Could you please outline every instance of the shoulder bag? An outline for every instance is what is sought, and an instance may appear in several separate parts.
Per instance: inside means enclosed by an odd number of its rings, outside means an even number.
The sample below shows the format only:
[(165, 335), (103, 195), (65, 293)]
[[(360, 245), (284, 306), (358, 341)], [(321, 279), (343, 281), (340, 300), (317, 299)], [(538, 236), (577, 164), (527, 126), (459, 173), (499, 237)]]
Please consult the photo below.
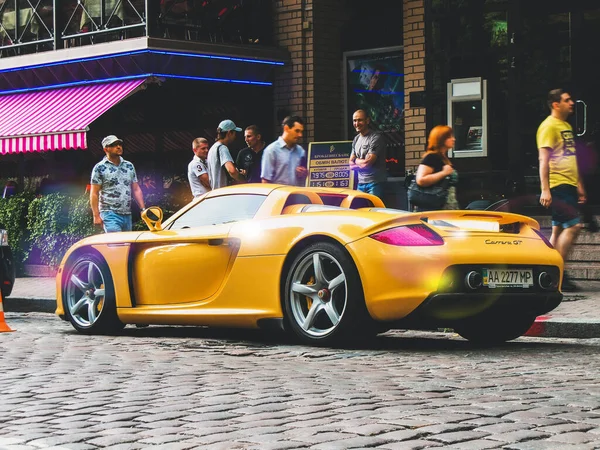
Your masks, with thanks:
[(448, 176), (441, 181), (434, 185), (425, 187), (419, 186), (416, 182), (416, 178), (412, 180), (408, 188), (408, 199), (411, 205), (418, 207), (425, 210), (438, 210), (443, 208), (448, 196), (449, 180)]

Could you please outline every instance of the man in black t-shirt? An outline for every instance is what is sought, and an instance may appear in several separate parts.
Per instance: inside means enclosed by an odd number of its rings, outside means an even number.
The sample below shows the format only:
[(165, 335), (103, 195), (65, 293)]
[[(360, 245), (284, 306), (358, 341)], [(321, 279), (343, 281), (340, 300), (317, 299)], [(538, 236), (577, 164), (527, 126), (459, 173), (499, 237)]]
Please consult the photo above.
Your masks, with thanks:
[(259, 128), (255, 125), (250, 125), (245, 130), (244, 137), (248, 147), (240, 150), (236, 159), (236, 165), (249, 183), (261, 183), (261, 167), (263, 151), (265, 147), (265, 143), (262, 138)]

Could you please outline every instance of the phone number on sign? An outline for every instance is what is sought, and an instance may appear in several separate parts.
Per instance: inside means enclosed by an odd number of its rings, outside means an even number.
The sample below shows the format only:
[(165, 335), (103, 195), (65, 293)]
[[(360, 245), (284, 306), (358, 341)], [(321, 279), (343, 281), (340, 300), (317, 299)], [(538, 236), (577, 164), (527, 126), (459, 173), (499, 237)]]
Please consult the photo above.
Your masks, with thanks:
[(310, 183), (310, 187), (334, 187), (338, 188), (349, 187), (349, 181), (347, 180), (336, 180), (334, 181), (311, 181)]
[(350, 174), (348, 170), (344, 170), (340, 171), (317, 172), (311, 172), (311, 179), (315, 180), (324, 179), (330, 179), (349, 178)]

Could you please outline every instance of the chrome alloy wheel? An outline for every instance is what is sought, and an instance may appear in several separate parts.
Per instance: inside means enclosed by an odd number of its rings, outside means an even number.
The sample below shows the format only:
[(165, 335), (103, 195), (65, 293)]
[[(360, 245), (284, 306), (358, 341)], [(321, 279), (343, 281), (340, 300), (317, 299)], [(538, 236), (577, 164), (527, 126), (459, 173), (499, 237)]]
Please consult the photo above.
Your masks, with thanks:
[(105, 280), (101, 269), (96, 263), (88, 260), (79, 260), (71, 272), (71, 276), (67, 282), (66, 297), (66, 305), (74, 322), (81, 328), (90, 328), (98, 319), (103, 310), (105, 302)]
[(295, 267), (292, 277), (289, 295), (292, 315), (295, 322), (306, 334), (312, 337), (321, 337), (333, 332), (340, 323), (347, 306), (348, 298), (346, 276), (339, 262), (329, 253), (319, 251), (306, 255)]

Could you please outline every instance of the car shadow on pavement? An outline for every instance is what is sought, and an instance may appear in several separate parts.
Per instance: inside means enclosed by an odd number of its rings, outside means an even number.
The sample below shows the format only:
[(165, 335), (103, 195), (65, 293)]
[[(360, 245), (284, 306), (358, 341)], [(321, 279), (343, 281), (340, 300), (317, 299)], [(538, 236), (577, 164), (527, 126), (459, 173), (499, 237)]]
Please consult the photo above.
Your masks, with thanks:
[[(259, 330), (202, 327), (198, 326), (168, 326), (157, 325), (140, 328), (129, 326), (117, 334), (134, 338), (176, 338), (168, 343), (161, 341), (160, 345), (174, 346), (183, 345), (187, 348), (219, 347), (230, 345), (245, 348), (269, 348), (290, 346), (300, 348), (319, 349), (399, 352), (416, 350), (437, 352), (442, 351), (477, 351), (492, 352), (496, 350), (521, 352), (526, 351), (537, 352), (563, 350), (568, 347), (574, 351), (579, 348), (585, 349), (590, 345), (578, 340), (552, 340), (525, 337), (499, 345), (489, 346), (477, 345), (463, 339), (451, 332), (432, 331), (396, 330), (372, 337), (342, 343), (335, 346), (322, 347), (316, 346), (312, 347), (298, 342), (289, 335), (282, 332)], [(177, 339), (185, 339), (185, 343)]]

